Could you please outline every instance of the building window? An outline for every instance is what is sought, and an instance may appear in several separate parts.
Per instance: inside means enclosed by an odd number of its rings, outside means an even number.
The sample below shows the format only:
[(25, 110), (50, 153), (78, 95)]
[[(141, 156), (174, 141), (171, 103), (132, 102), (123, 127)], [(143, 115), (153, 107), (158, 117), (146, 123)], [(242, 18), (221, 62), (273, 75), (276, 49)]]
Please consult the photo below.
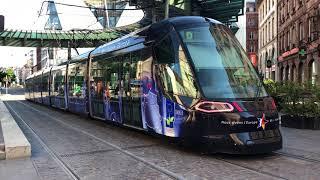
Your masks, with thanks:
[(269, 25), (268, 30), (268, 41), (272, 40), (271, 39), (271, 22), (269, 20), (268, 27)]
[(312, 26), (312, 18), (309, 18), (308, 21), (308, 39), (309, 37), (311, 41)]
[(309, 81), (311, 81), (312, 85), (315, 85), (316, 83), (317, 74), (315, 61), (312, 59), (309, 64), (308, 68), (309, 76), (308, 75)]
[(295, 48), (296, 36), (295, 27), (295, 23), (292, 28), (291, 34), (292, 42), (291, 41), (293, 48)]
[(290, 39), (290, 33), (289, 32), (291, 31), (288, 31), (287, 34), (287, 50), (289, 50), (290, 46), (290, 42), (291, 44)]
[(250, 52), (254, 52), (254, 47), (252, 43), (250, 43)]
[(272, 25), (271, 27), (272, 31), (271, 29), (272, 40), (274, 37), (274, 18), (272, 18)]
[(301, 21), (299, 24), (299, 41), (303, 40), (304, 38), (303, 28), (303, 24)]
[(301, 62), (299, 63), (298, 72), (298, 81), (301, 85), (303, 79), (302, 79), (304, 74), (303, 71), (303, 63)]
[(250, 32), (249, 37), (250, 40), (253, 40), (254, 36), (253, 32)]

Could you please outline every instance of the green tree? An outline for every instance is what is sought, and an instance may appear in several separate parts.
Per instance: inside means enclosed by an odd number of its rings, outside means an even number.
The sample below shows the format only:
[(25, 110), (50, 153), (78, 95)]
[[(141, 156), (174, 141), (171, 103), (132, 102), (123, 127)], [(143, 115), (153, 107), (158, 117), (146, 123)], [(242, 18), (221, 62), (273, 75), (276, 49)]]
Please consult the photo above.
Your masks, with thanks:
[(11, 79), (11, 82), (15, 81), (16, 75), (15, 77), (14, 70), (12, 68), (8, 68), (6, 72), (6, 75), (9, 76), (7, 77)]
[(3, 82), (3, 79), (6, 77), (7, 73), (3, 71), (0, 71), (0, 82)]

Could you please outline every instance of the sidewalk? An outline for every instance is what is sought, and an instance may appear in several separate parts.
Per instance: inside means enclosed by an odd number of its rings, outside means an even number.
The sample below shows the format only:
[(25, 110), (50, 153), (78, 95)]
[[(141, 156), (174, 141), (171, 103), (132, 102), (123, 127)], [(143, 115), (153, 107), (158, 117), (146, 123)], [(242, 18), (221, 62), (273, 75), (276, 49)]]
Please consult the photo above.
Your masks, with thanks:
[(283, 137), (283, 149), (280, 151), (284, 152), (304, 157), (319, 160), (320, 162), (320, 144), (319, 140), (320, 136), (320, 130), (316, 130), (298, 129), (282, 127), (281, 130)]
[(0, 137), (3, 137), (5, 156), (6, 159), (14, 159), (19, 158), (30, 157), (31, 153), (31, 146), (24, 134), (18, 125), (5, 105), (2, 100), (2, 99), (6, 99), (4, 98), (11, 95), (2, 95), (0, 98), (0, 121), (2, 130), (2, 134)]
[[(34, 168), (32, 159), (30, 157), (31, 153), (28, 157), (24, 157), (18, 159), (14, 159), (0, 160), (0, 179), (11, 180), (18, 180), (22, 179), (29, 180), (35, 180), (39, 179), (39, 177), (35, 168)], [(4, 101), (8, 100), (10, 95), (0, 94), (0, 103), (3, 105), (0, 109), (1, 117), (8, 116), (9, 115), (5, 115), (6, 111), (8, 112), (11, 117), (11, 115), (7, 110), (2, 101), (3, 99)], [(1, 125), (0, 128), (0, 143), (1, 145), (2, 130)], [(0, 126), (2, 121), (0, 119)], [(21, 141), (21, 138), (20, 140), (17, 141)]]

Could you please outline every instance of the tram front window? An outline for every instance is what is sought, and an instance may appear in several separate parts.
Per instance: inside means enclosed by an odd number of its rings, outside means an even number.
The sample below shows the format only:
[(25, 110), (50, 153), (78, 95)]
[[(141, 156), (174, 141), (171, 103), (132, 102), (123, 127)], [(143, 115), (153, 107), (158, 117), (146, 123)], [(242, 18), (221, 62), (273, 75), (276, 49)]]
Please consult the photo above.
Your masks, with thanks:
[(229, 29), (222, 25), (209, 25), (180, 30), (179, 33), (189, 53), (195, 68), (195, 74), (203, 93), (205, 97), (210, 98), (250, 98), (267, 96), (265, 89), (262, 87), (258, 91), (260, 80), (252, 65), (246, 55), (240, 44), (236, 41), (234, 36), (231, 34)]

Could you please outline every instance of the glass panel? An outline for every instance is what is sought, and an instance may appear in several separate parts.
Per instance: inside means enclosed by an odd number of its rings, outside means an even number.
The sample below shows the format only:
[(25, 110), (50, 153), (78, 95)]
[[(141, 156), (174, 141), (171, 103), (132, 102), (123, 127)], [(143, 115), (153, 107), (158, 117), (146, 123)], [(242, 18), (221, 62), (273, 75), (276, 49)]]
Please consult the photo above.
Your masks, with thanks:
[[(167, 50), (161, 51), (160, 46), (164, 46), (161, 42), (155, 49), (158, 49), (158, 54), (156, 54), (158, 62), (160, 58), (159, 69), (159, 74), (162, 80), (165, 91), (172, 94), (196, 98), (198, 93), (197, 87), (195, 85), (195, 81), (193, 77), (192, 71), (188, 63), (188, 61), (182, 47), (179, 43), (171, 44), (173, 43), (165, 43), (172, 47), (166, 47), (173, 50), (168, 52)], [(173, 42), (179, 42), (176, 36), (172, 35), (162, 41), (167, 42), (171, 41), (171, 37), (173, 40)], [(172, 58), (172, 60), (166, 61), (161, 60), (162, 57)], [(172, 55), (168, 56), (163, 55), (159, 56), (157, 55), (161, 54), (165, 54), (168, 53)]]
[(130, 54), (128, 54), (124, 56), (122, 67), (122, 79), (121, 84), (123, 88), (123, 92), (122, 97), (125, 97), (130, 96), (129, 82), (130, 78)]
[(108, 78), (109, 81), (110, 79), (109, 89), (110, 93), (110, 97), (114, 98), (118, 98), (119, 92), (119, 70), (120, 62), (118, 61), (121, 61), (121, 57), (115, 57), (111, 60), (110, 67), (110, 74), (107, 74)]
[(141, 81), (142, 69), (141, 52), (142, 51), (138, 51), (131, 54), (131, 59), (132, 63), (131, 64), (130, 81), (130, 85), (131, 95), (133, 98), (138, 97), (140, 97), (142, 83)]
[(84, 98), (85, 94), (85, 92), (84, 90), (86, 85), (85, 84), (86, 65), (87, 64), (84, 63), (80, 64), (71, 64), (70, 67), (68, 75), (69, 81), (68, 80), (69, 97), (79, 97)]
[(206, 26), (184, 29), (178, 32), (180, 35), (188, 50), (195, 68), (195, 74), (205, 97), (210, 98), (253, 98), (258, 94), (259, 97), (267, 96), (265, 89), (260, 86), (260, 80), (245, 52), (232, 34), (229, 29), (222, 25), (211, 25), (207, 24)]
[(52, 83), (54, 87), (52, 89), (53, 92), (52, 95), (57, 96), (64, 96), (64, 90), (65, 82), (64, 84), (65, 78), (65, 71), (62, 70), (58, 70), (52, 73), (54, 74), (53, 77), (53, 81)]

